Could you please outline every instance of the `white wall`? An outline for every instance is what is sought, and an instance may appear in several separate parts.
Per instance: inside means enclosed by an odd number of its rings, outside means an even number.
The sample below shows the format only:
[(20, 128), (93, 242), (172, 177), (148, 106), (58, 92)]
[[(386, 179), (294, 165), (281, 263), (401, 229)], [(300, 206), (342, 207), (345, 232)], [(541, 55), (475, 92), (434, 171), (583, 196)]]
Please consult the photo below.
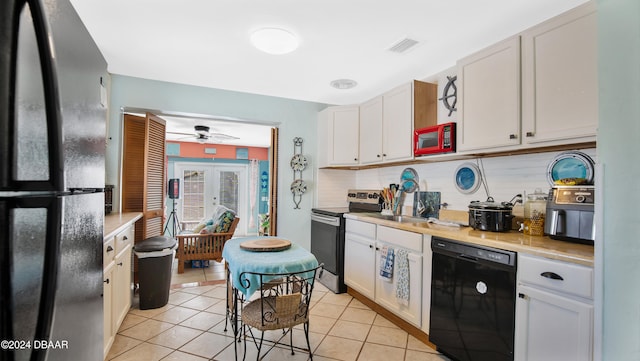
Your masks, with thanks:
[[(170, 83), (117, 75), (112, 75), (110, 104), (109, 135), (110, 139), (107, 146), (106, 167), (106, 183), (119, 185), (119, 162), (121, 149), (120, 140), (122, 116), (118, 110), (124, 108), (156, 109), (171, 112), (180, 112), (216, 116), (225, 116), (272, 124), (278, 124), (280, 140), (278, 199), (278, 235), (297, 242), (308, 249), (310, 245), (310, 211), (313, 201), (314, 185), (312, 168), (316, 145), (316, 125), (317, 113), (327, 106), (322, 104), (244, 93)], [(290, 188), (293, 178), (289, 163), (294, 151), (293, 137), (303, 137), (303, 153), (310, 156), (310, 169), (303, 172), (303, 179), (309, 182), (308, 194), (303, 195), (299, 210), (295, 210)], [(119, 204), (115, 204), (113, 209), (118, 209)]]
[(600, 92), (599, 105), (598, 158), (604, 170), (600, 203), (596, 215), (601, 221), (601, 238), (596, 240), (596, 317), (600, 330), (596, 331), (596, 358), (609, 361), (626, 360), (640, 360), (640, 239), (638, 228), (640, 221), (638, 206), (640, 199), (640, 106), (640, 0), (597, 0), (598, 8), (599, 80)]

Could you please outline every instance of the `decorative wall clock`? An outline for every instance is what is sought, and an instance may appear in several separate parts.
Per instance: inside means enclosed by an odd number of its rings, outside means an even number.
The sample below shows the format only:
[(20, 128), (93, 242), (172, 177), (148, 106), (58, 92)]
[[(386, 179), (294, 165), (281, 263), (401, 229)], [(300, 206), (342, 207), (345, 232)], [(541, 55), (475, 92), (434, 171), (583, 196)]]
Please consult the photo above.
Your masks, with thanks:
[(303, 140), (300, 136), (293, 139), (294, 145), (294, 154), (290, 162), (290, 165), (293, 171), (293, 176), (294, 180), (290, 187), (295, 205), (294, 209), (300, 209), (299, 205), (300, 205), (302, 195), (306, 192), (307, 188), (306, 183), (302, 179), (302, 172), (308, 164), (308, 160), (302, 153), (302, 146)]
[(457, 76), (452, 76), (454, 77), (447, 76), (448, 81), (443, 90), (443, 94), (441, 98), (439, 98), (443, 103), (445, 107), (449, 112), (448, 116), (450, 117), (454, 111), (457, 111), (456, 105), (457, 101), (457, 88), (454, 82), (457, 80)]

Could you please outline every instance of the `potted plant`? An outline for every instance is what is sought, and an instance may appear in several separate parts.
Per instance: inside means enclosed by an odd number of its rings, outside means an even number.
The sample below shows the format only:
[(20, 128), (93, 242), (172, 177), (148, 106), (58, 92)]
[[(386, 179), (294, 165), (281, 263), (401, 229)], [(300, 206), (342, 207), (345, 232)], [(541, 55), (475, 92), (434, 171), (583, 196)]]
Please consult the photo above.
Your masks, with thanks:
[(260, 224), (259, 227), (259, 235), (262, 236), (267, 236), (269, 235), (270, 225), (270, 218), (269, 214), (260, 214), (259, 217)]

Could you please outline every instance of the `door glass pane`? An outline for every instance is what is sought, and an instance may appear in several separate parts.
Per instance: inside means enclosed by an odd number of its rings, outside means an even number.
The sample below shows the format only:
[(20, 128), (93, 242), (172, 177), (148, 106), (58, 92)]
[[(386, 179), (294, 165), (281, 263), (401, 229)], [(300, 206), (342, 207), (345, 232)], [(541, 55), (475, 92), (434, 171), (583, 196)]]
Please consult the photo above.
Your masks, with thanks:
[(237, 172), (233, 171), (220, 171), (220, 177), (219, 182), (220, 188), (220, 195), (219, 204), (237, 212), (238, 212), (239, 196), (239, 177)]
[(205, 172), (202, 170), (183, 170), (183, 206), (182, 208), (183, 212), (182, 219), (186, 222), (203, 220), (205, 213), (205, 197), (204, 193), (205, 185)]

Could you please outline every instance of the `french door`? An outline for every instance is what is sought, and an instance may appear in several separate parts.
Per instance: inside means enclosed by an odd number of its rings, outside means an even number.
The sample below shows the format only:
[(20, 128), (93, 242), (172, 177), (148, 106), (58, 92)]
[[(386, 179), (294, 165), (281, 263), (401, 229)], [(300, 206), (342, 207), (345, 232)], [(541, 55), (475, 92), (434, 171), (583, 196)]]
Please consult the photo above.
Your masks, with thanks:
[(247, 177), (248, 165), (217, 165), (195, 162), (176, 162), (174, 172), (174, 178), (179, 178), (181, 183), (180, 198), (177, 203), (176, 211), (181, 222), (193, 224), (210, 217), (213, 211), (214, 206), (221, 205), (233, 210), (241, 218), (236, 230), (236, 235), (246, 235), (248, 215), (247, 209), (249, 189)]

